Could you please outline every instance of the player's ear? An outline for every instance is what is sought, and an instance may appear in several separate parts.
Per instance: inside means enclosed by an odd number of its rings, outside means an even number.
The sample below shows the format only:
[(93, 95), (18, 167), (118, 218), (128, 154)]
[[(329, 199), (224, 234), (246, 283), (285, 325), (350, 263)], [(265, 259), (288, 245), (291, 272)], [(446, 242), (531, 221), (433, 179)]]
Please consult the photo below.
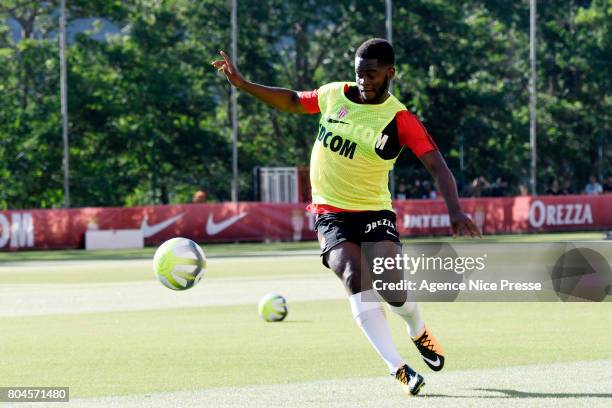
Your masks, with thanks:
[(387, 70), (388, 76), (390, 80), (393, 80), (395, 76), (396, 71), (394, 66), (389, 66)]

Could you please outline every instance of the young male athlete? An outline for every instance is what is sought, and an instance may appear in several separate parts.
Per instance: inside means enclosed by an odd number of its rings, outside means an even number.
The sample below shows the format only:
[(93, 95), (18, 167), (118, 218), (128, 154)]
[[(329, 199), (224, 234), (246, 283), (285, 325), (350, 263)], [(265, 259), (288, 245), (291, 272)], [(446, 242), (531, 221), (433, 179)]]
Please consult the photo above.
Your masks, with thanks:
[[(368, 241), (396, 246), (399, 242), (388, 184), (388, 175), (401, 151), (407, 147), (418, 157), (433, 177), (447, 205), (454, 236), (465, 232), (473, 236), (480, 235), (477, 228), (460, 208), (455, 181), (436, 145), (423, 126), (389, 91), (389, 83), (395, 77), (394, 51), (391, 45), (383, 39), (373, 38), (363, 43), (356, 52), (355, 61), (356, 82), (337, 82), (324, 85), (316, 90), (301, 92), (257, 84), (245, 80), (223, 51), (219, 52), (224, 59), (214, 61), (212, 65), (225, 74), (231, 84), (281, 111), (305, 114), (321, 114), (318, 134), (311, 153), (310, 172), (313, 199), (308, 209), (317, 214), (315, 224), (320, 243), (323, 263), (340, 278), (349, 294), (349, 301), (355, 321), (406, 392), (415, 396), (424, 384), (423, 377), (408, 366), (396, 350), (382, 307), (371, 284), (371, 278), (362, 276), (361, 244)], [(442, 370), (444, 363), (444, 355), (441, 347), (424, 323), (417, 304), (404, 298), (400, 301), (381, 295), (392, 311), (401, 317), (407, 324), (408, 331), (426, 364), (434, 371)]]

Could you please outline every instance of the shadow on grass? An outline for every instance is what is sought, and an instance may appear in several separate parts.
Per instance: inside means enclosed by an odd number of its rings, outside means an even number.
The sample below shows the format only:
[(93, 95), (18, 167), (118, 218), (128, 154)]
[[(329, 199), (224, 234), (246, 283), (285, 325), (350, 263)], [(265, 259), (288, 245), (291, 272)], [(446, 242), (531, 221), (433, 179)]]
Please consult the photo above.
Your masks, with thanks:
[(508, 389), (478, 388), (473, 391), (484, 391), (498, 393), (503, 395), (494, 395), (458, 396), (442, 394), (426, 394), (422, 396), (429, 398), (431, 397), (436, 398), (436, 397), (451, 398), (485, 398), (483, 399), (492, 398), (510, 399), (517, 398), (554, 398), (558, 399), (563, 398), (603, 398), (612, 399), (612, 393), (560, 393), (548, 392), (544, 393), (532, 392), (525, 392), (516, 390)]
[(474, 389), (480, 391), (496, 392), (504, 394), (506, 397), (515, 398), (612, 398), (612, 393), (548, 393), (526, 392), (516, 390), (506, 389), (502, 389), (483, 388), (479, 389)]
[(299, 323), (297, 324), (306, 323), (312, 323), (312, 320), (284, 320), (283, 322), (284, 324), (293, 323)]

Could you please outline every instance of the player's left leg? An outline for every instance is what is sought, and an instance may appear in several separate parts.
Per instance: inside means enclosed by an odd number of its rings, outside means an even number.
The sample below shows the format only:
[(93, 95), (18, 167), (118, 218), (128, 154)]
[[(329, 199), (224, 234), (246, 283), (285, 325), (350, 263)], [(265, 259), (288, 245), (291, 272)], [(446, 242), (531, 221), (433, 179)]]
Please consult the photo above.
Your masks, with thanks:
[(434, 371), (439, 371), (443, 368), (445, 360), (444, 353), (439, 343), (427, 327), (424, 327), (420, 334), (416, 336), (412, 336), (412, 340), (419, 351), (424, 361), (428, 366), (428, 367)]

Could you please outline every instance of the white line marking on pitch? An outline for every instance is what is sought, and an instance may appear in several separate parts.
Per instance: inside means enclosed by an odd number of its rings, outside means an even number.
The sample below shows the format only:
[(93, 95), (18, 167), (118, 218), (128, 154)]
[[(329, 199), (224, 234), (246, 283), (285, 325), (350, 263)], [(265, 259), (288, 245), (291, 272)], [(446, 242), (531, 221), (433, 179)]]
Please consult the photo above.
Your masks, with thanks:
[(178, 292), (167, 289), (155, 280), (137, 282), (83, 284), (20, 284), (0, 286), (0, 317), (85, 313), (100, 312), (148, 310), (191, 307), (224, 306), (243, 304), (257, 304), (262, 296), (270, 292), (282, 293), (289, 301), (301, 301), (339, 299), (345, 299), (346, 295), (339, 281), (331, 273), (328, 275), (317, 275), (310, 277), (274, 278), (256, 279), (252, 278), (232, 279), (217, 279), (205, 280), (194, 288), (186, 291)]
[[(227, 408), (232, 407), (267, 408), (271, 407), (332, 408), (401, 407), (405, 406), (429, 408), (466, 407), (486, 408), (493, 407), (586, 407), (590, 408), (610, 407), (612, 402), (612, 359), (586, 362), (573, 362), (437, 373), (423, 372), (427, 384), (418, 398), (404, 396), (392, 377), (357, 378), (284, 384), (213, 388), (193, 391), (166, 392), (141, 395), (75, 399), (67, 404), (49, 403), (48, 407), (116, 408), (153, 408), (196, 407)], [(44, 405), (38, 403), (31, 407), (38, 408)]]

